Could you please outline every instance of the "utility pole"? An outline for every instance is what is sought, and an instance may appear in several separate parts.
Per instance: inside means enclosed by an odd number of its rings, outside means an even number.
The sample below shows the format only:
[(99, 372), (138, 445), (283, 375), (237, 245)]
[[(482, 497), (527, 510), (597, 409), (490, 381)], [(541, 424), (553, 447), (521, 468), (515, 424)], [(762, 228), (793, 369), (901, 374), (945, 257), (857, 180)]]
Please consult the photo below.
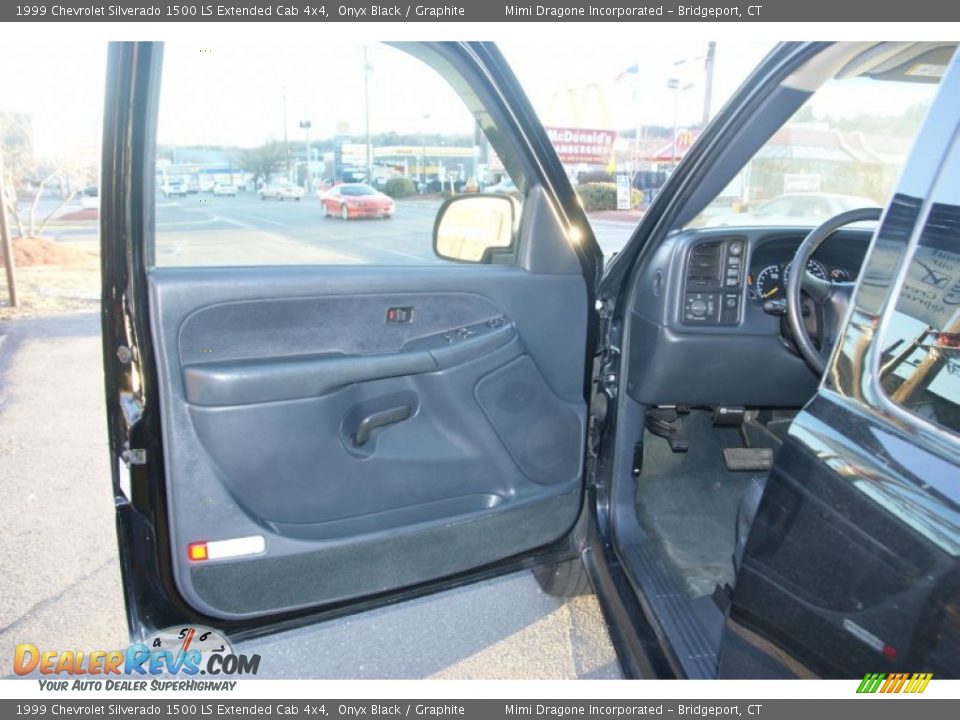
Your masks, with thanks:
[(9, 303), (14, 309), (19, 307), (14, 266), (13, 250), (7, 223), (6, 189), (4, 173), (4, 162), (2, 148), (0, 146), (0, 241), (3, 253)]
[(312, 126), (312, 122), (308, 119), (299, 122), (300, 128), (305, 130), (306, 134), (306, 168), (304, 182), (305, 190), (308, 194), (312, 192), (312, 180), (311, 157), (310, 130)]
[(479, 190), (479, 184), (480, 180), (478, 176), (479, 172), (479, 167), (481, 147), (481, 139), (483, 135), (481, 126), (479, 120), (476, 120), (474, 126), (472, 168), (471, 175)]
[(716, 46), (716, 41), (709, 41), (707, 52), (705, 59), (705, 90), (702, 121), (703, 128), (709, 123), (711, 108)]
[(678, 122), (678, 106), (680, 86), (680, 82), (678, 78), (669, 78), (666, 86), (673, 91), (673, 120), (672, 139), (671, 162), (674, 169), (677, 163), (677, 144)]
[(369, 92), (369, 77), (371, 69), (368, 60), (368, 49), (366, 45), (363, 48), (364, 80), (364, 104), (365, 116), (366, 154), (366, 179), (369, 184), (373, 184), (372, 163), (372, 155), (370, 121)]
[(425, 164), (426, 162), (427, 135), (426, 131), (427, 125), (431, 118), (431, 114), (428, 113), (423, 115), (423, 121), (421, 137), (419, 168), (420, 192), (423, 193), (426, 180)]
[[(291, 167), (287, 125), (287, 97), (286, 86), (282, 85), (282, 110), (283, 132), (284, 151), (285, 163), (285, 169), (288, 181), (292, 180), (291, 175)], [(269, 181), (268, 177), (265, 181)]]

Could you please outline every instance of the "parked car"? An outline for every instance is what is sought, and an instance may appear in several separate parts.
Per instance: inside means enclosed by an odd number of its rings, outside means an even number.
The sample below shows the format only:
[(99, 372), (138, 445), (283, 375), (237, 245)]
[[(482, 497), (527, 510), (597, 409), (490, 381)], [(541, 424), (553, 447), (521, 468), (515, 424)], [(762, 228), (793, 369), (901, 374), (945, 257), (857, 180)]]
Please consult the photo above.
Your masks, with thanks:
[[(139, 168), (148, 167), (161, 50), (152, 43), (116, 43), (110, 50), (104, 155), (131, 159), (104, 167), (109, 213), (100, 214), (105, 297), (102, 325), (111, 472), (128, 621), (134, 638), (200, 623), (247, 636), (303, 633), (320, 620), (531, 566), (544, 591), (560, 596), (597, 591), (623, 671), (630, 678), (851, 678), (850, 695), (867, 673), (932, 673), (936, 679), (960, 677), (960, 325), (960, 196), (960, 59), (952, 42), (790, 42), (776, 46), (718, 113), (668, 179), (622, 250), (606, 265), (563, 165), (500, 51), (489, 43), (422, 43), (411, 52), (467, 99), (495, 154), (515, 170), (524, 201), (483, 193), (452, 197), (440, 206), (433, 225), (434, 264), (207, 266), (201, 272), (151, 265), (153, 198), (137, 194)], [(695, 226), (694, 218), (763, 152), (781, 123), (832, 82), (873, 88), (881, 100), (904, 83), (928, 94), (929, 108), (899, 176), (874, 161), (836, 177), (867, 186), (890, 182), (884, 206), (839, 212), (812, 228)], [(755, 278), (767, 267), (781, 268), (779, 297), (758, 297)], [(416, 243), (423, 233), (395, 225), (394, 241)], [(857, 223), (881, 219), (876, 230)]]
[(213, 186), (212, 191), (215, 196), (236, 196), (237, 192), (237, 187), (230, 183), (218, 183)]
[(99, 188), (96, 186), (87, 186), (80, 191), (80, 199), (81, 207), (88, 209), (94, 209), (99, 208)]
[(318, 193), (324, 217), (338, 216), (344, 220), (373, 217), (380, 218), (391, 218), (395, 210), (395, 201), (387, 195), (366, 184), (360, 183), (343, 183), (332, 187), (325, 191)]
[(773, 198), (741, 213), (731, 213), (715, 216), (707, 220), (706, 227), (741, 226), (767, 226), (814, 225), (826, 218), (854, 209), (876, 206), (876, 201), (867, 198), (841, 194), (821, 193), (791, 193)]
[(301, 187), (287, 181), (274, 181), (260, 189), (259, 193), (261, 200), (276, 199), (281, 201), (286, 200), (291, 200), (300, 201), (304, 195), (304, 189)]
[(483, 191), (487, 193), (505, 194), (518, 193), (519, 191), (515, 183), (509, 176), (506, 176), (498, 182), (485, 187)]
[(172, 180), (162, 184), (162, 192), (164, 196), (168, 198), (173, 197), (186, 197), (187, 193), (187, 186), (181, 181)]

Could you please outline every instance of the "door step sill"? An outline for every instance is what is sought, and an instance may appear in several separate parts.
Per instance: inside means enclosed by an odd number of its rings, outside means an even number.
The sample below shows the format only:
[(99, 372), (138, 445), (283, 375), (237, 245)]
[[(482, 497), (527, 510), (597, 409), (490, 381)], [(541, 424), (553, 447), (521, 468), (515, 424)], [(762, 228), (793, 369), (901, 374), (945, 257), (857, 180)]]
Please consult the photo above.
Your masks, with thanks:
[(713, 602), (696, 606), (697, 600), (689, 597), (677, 572), (666, 563), (662, 556), (662, 549), (651, 541), (625, 547), (623, 554), (635, 585), (641, 596), (641, 601), (649, 607), (655, 624), (666, 640), (670, 651), (684, 676), (691, 679), (711, 679), (716, 677), (718, 669), (719, 634), (713, 626), (722, 624), (723, 616)]

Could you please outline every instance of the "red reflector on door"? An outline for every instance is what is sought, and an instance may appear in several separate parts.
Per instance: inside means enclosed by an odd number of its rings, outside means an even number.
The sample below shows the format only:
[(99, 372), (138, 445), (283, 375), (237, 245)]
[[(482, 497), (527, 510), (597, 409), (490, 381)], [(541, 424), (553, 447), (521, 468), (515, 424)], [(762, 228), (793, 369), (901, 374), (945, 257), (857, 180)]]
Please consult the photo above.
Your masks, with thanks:
[(188, 547), (188, 556), (191, 561), (202, 561), (208, 559), (207, 544), (204, 542), (200, 542), (196, 543), (191, 543)]

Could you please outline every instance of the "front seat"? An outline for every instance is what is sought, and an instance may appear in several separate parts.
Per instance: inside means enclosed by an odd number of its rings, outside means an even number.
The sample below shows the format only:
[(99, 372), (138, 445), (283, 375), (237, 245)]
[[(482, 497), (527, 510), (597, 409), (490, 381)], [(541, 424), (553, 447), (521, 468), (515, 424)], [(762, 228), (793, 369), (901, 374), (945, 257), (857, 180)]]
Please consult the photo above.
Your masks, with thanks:
[(767, 475), (753, 476), (745, 486), (738, 505), (735, 533), (735, 546), (733, 558), (735, 572), (739, 572), (746, 544), (761, 501), (767, 480)]

